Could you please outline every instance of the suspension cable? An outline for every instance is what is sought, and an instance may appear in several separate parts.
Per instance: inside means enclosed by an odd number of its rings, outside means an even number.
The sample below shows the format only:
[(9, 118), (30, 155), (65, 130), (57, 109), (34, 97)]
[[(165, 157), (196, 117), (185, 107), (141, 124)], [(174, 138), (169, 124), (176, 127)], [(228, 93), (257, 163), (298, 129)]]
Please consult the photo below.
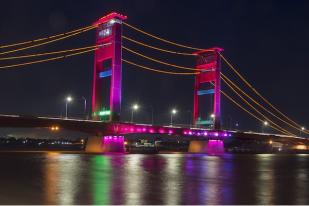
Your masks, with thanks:
[(21, 59), (24, 58), (37, 57), (41, 56), (57, 54), (64, 53), (72, 52), (77, 51), (88, 49), (99, 47), (99, 45), (93, 45), (95, 46), (90, 46), (78, 48), (72, 49), (63, 50), (50, 52), (39, 53), (33, 54), (24, 55), (16, 56), (12, 56), (8, 57), (0, 58), (0, 62), (2, 60)]
[[(278, 109), (265, 98), (245, 79), (237, 70), (221, 53), (219, 53), (221, 57), (224, 61), (229, 67), (230, 68), (235, 72), (240, 79), (244, 81), (244, 82), (248, 87), (254, 91), (254, 93), (264, 100), (268, 105), (288, 120), (295, 125), (300, 128), (301, 128), (301, 125), (300, 125), (288, 117)], [(308, 132), (309, 130), (305, 130)]]
[(79, 31), (62, 37), (57, 38), (44, 42), (36, 44), (29, 46), (24, 47), (16, 49), (3, 52), (0, 53), (0, 55), (11, 53), (32, 48), (47, 44), (58, 41), (64, 39), (80, 34), (90, 30), (94, 28), (95, 28), (95, 26), (91, 26), (90, 28)]
[(77, 29), (67, 32), (61, 33), (59, 34), (46, 37), (33, 40), (32, 40), (16, 43), (4, 45), (0, 45), (0, 49), (5, 48), (7, 48), (15, 46), (19, 46), (21, 45), (33, 43), (41, 41), (50, 39), (62, 36), (70, 35), (69, 34), (81, 31), (86, 29), (91, 28), (94, 26), (92, 25), (90, 26), (89, 26)]
[(108, 43), (104, 44), (90, 46), (77, 48), (64, 50), (49, 52), (41, 53), (29, 54), (27, 55), (13, 56), (8, 57), (0, 58), (0, 62), (2, 60), (4, 60), (19, 59), (26, 58), (42, 56), (55, 54), (71, 52), (83, 50), (87, 49), (96, 48), (100, 48), (100, 47), (109, 45), (112, 43)]
[[(256, 119), (263, 123), (264, 121), (243, 107), (232, 98), (223, 91), (221, 90), (220, 92), (227, 98), (236, 105), (244, 111)], [(286, 134), (286, 133), (280, 130), (275, 127), (273, 127), (270, 123), (270, 127), (271, 127), (276, 130), (284, 134)]]
[(176, 72), (166, 71), (158, 69), (154, 69), (146, 66), (137, 64), (133, 62), (125, 60), (126, 59), (122, 59), (123, 62), (130, 64), (134, 66), (139, 67), (143, 69), (155, 72), (167, 74), (176, 75), (193, 75), (198, 74), (198, 72), (186, 73), (180, 72)]
[[(176, 65), (164, 62), (153, 58), (149, 57), (137, 52), (123, 46), (124, 49), (130, 52), (140, 56), (144, 58), (148, 59), (155, 62), (170, 66), (182, 69), (198, 71), (200, 71), (200, 69), (193, 68), (189, 68)], [(278, 127), (282, 129), (286, 134), (292, 135), (294, 134), (290, 133), (282, 128), (281, 127), (270, 120), (265, 116), (253, 107), (250, 103), (245, 100), (247, 104), (248, 104), (257, 112), (261, 115), (267, 120)]]
[(271, 123), (282, 130), (283, 131), (290, 135), (295, 136), (295, 135), (286, 130), (272, 121), (263, 114), (258, 110), (251, 104), (241, 95), (224, 79), (226, 78), (222, 78), (223, 82), (228, 85), (229, 88), (238, 96), (250, 107), (256, 112), (263, 117), (263, 118)]
[[(285, 123), (291, 127), (299, 131), (302, 131), (300, 128), (297, 127), (293, 125), (281, 118), (276, 115), (270, 111), (258, 102), (245, 92), (232, 81), (225, 75), (222, 73), (221, 72), (222, 78), (223, 78), (227, 81), (235, 88), (243, 94), (253, 102), (265, 111), (267, 112), (281, 121)], [(305, 133), (308, 134), (306, 131), (303, 131)]]
[(152, 46), (136, 40), (130, 38), (125, 36), (123, 36), (121, 37), (127, 40), (136, 44), (156, 50), (168, 53), (180, 55), (193, 56), (197, 56), (197, 54), (190, 53), (180, 52), (173, 51), (165, 49), (160, 48), (158, 47)]
[(2, 66), (0, 66), (0, 69), (10, 68), (23, 66), (28, 65), (36, 64), (38, 63), (47, 62), (55, 60), (62, 59), (69, 57), (78, 55), (90, 52), (99, 49), (97, 48), (92, 48), (87, 50), (74, 53), (61, 56), (55, 57), (39, 60), (28, 62), (17, 64)]
[(131, 25), (127, 23), (123, 22), (124, 25), (133, 29), (139, 32), (149, 36), (156, 39), (164, 42), (167, 43), (180, 47), (181, 47), (193, 50), (204, 50), (204, 49), (188, 46), (181, 44), (176, 43), (165, 39), (159, 37), (146, 32)]
[(142, 57), (155, 62), (169, 66), (175, 67), (181, 69), (195, 71), (201, 71), (201, 69), (192, 68), (180, 66), (173, 64), (165, 62), (149, 57), (137, 52), (126, 47), (122, 46), (122, 48), (130, 52)]

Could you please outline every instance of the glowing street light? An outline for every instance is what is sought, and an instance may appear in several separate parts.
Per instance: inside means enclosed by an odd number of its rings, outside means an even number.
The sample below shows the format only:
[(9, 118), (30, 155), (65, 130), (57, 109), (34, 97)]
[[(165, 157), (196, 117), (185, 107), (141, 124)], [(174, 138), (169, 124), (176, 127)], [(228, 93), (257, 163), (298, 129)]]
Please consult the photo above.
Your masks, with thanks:
[(138, 104), (134, 104), (132, 105), (131, 116), (131, 123), (133, 123), (134, 113), (135, 110), (136, 112), (139, 108), (139, 105)]
[(263, 124), (262, 129), (262, 133), (264, 133), (264, 127), (266, 127), (270, 124), (266, 121), (264, 121)]
[(212, 125), (210, 126), (214, 128), (215, 116), (216, 115), (212, 113), (210, 116), (210, 117), (212, 121)]
[(176, 115), (177, 114), (177, 110), (175, 108), (171, 110), (171, 120), (170, 124), (172, 127), (173, 119), (173, 115)]
[(305, 129), (305, 127), (301, 127), (300, 134), (301, 137), (302, 133)]
[(72, 102), (73, 98), (71, 96), (67, 96), (66, 99), (66, 101), (65, 108), (66, 106), (65, 110), (66, 108), (65, 112), (66, 116), (65, 114), (65, 118), (68, 118), (68, 103)]

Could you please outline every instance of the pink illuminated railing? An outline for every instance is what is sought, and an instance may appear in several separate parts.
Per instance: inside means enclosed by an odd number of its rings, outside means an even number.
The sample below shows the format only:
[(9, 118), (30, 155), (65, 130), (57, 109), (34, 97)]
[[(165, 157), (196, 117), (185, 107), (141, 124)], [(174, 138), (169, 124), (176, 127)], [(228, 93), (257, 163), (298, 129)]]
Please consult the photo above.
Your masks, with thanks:
[(226, 131), (209, 130), (196, 128), (197, 129), (187, 128), (171, 127), (161, 126), (139, 125), (131, 124), (117, 123), (113, 123), (115, 124), (111, 124), (112, 129), (111, 127), (110, 129), (112, 133), (119, 134), (131, 134), (135, 133), (152, 134), (161, 134), (176, 135), (189, 136), (200, 137), (221, 138), (230, 137), (231, 135), (232, 134)]

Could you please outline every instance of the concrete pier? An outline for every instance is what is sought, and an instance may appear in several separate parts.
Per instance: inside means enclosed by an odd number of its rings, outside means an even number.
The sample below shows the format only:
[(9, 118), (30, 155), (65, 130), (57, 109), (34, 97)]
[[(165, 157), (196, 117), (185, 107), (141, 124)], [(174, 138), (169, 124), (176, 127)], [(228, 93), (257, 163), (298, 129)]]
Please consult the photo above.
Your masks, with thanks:
[(189, 145), (188, 152), (191, 153), (204, 153), (214, 155), (223, 154), (224, 152), (224, 144), (223, 140), (204, 140), (206, 141), (200, 140), (192, 140)]
[(124, 136), (106, 136), (100, 137), (95, 136), (88, 138), (88, 139), (85, 152), (88, 153), (124, 153), (125, 151), (124, 140)]

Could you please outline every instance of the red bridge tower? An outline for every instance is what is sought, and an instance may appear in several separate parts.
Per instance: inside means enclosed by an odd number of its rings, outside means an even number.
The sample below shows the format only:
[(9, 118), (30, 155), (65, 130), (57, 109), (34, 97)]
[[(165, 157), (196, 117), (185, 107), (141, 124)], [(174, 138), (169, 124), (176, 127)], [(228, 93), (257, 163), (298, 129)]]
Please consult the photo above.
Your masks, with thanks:
[(93, 119), (111, 121), (120, 121), (121, 104), (122, 72), (122, 63), (121, 65), (122, 54), (121, 50), (122, 46), (122, 21), (128, 18), (127, 17), (117, 13), (113, 12), (101, 18), (93, 24), (98, 25), (96, 33), (96, 45), (100, 48), (95, 51), (93, 81), (92, 104), (92, 113)]
[[(196, 52), (197, 56), (197, 61), (196, 68), (201, 70), (199, 74), (197, 74), (195, 78), (194, 95), (193, 121), (194, 125), (202, 125), (213, 124), (215, 129), (220, 129), (221, 125), (220, 100), (220, 91), (221, 87), (220, 82), (221, 62), (220, 53), (218, 53), (224, 50), (218, 47), (213, 48)], [(199, 106), (200, 96), (206, 95), (210, 95), (214, 93), (213, 102), (213, 111), (211, 119), (202, 119), (201, 116)], [(208, 83), (214, 83), (211, 85), (205, 85), (209, 87), (204, 87), (204, 85)]]

